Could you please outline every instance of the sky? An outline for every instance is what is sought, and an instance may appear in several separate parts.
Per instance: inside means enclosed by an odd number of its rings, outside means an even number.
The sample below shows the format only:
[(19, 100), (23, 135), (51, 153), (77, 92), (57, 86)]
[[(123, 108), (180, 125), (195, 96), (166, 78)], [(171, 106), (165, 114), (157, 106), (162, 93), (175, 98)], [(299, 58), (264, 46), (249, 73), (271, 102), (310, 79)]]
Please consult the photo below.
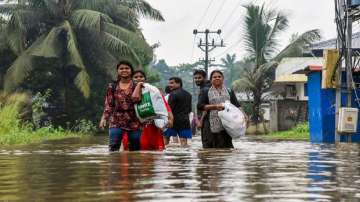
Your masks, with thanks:
[[(165, 22), (158, 22), (146, 19), (141, 19), (141, 26), (146, 39), (151, 44), (158, 43), (162, 44), (155, 52), (157, 59), (164, 59), (170, 65), (175, 65), (183, 63), (192, 63), (204, 57), (204, 53), (196, 45), (203, 36), (199, 34), (195, 36), (193, 33), (193, 29), (203, 30), (207, 29), (214, 30), (222, 29), (221, 35), (212, 35), (216, 42), (224, 39), (226, 47), (218, 47), (209, 54), (211, 58), (215, 57), (217, 61), (228, 53), (231, 54), (236, 53), (238, 60), (246, 56), (242, 39), (243, 34), (245, 10), (243, 6), (251, 2), (261, 5), (265, 2), (265, 5), (271, 8), (281, 10), (289, 16), (289, 28), (278, 37), (281, 43), (279, 49), (284, 48), (289, 41), (292, 34), (297, 33), (302, 33), (308, 30), (315, 29), (320, 29), (324, 40), (336, 37), (336, 28), (334, 22), (334, 2), (330, 0), (230, 0), (146, 0), (155, 8), (160, 10), (165, 19)], [(360, 25), (355, 25), (354, 31), (360, 27)]]

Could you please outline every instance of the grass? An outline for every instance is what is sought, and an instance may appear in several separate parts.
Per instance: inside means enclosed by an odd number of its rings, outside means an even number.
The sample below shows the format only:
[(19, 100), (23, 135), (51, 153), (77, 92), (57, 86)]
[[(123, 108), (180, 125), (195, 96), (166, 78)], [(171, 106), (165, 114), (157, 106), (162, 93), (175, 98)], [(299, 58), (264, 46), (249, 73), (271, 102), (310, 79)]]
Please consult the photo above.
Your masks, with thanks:
[(288, 131), (276, 132), (268, 134), (263, 136), (265, 139), (276, 140), (291, 140), (304, 141), (308, 141), (310, 138), (309, 132), (309, 128), (308, 124), (299, 124), (299, 125)]
[(7, 95), (1, 94), (0, 97), (0, 146), (17, 145), (22, 145), (36, 143), (40, 143), (47, 140), (54, 140), (67, 138), (74, 137), (78, 137), (83, 136), (83, 133), (69, 131), (61, 128), (55, 128), (51, 126), (44, 127), (34, 130), (32, 124), (22, 122), (20, 118), (21, 114), (25, 106), (29, 101), (29, 96), (23, 93), (16, 93), (18, 94)]

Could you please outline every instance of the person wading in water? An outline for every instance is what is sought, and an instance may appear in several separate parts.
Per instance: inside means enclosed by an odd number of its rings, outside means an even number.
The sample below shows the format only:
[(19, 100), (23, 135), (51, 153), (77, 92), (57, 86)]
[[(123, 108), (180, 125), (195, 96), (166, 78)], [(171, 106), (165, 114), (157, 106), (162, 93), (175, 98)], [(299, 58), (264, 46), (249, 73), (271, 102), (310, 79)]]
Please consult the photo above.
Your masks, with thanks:
[(165, 133), (166, 141), (165, 143), (168, 144), (170, 136), (180, 136), (180, 143), (182, 147), (187, 146), (187, 139), (191, 139), (192, 137), (189, 115), (191, 111), (192, 103), (192, 97), (190, 93), (186, 91), (182, 88), (182, 80), (177, 77), (173, 77), (169, 79), (169, 85), (171, 92), (169, 96), (168, 102), (171, 108), (172, 112), (174, 116), (174, 123), (173, 128), (169, 128)]
[[(204, 148), (211, 148), (212, 143), (211, 142), (209, 136), (211, 136), (210, 126), (208, 120), (206, 119), (205, 118), (208, 112), (197, 109), (197, 116), (199, 121), (197, 127), (201, 129), (201, 139), (203, 147)], [(205, 91), (211, 87), (211, 82), (205, 78), (207, 78), (206, 72), (203, 70), (195, 70), (193, 74), (194, 79), (195, 83), (200, 89), (200, 91), (198, 99), (198, 106), (200, 100), (201, 92)]]
[[(141, 150), (156, 150), (161, 151), (165, 149), (165, 146), (163, 137), (162, 133), (162, 129), (157, 128), (154, 122), (155, 121), (148, 121), (144, 123), (143, 122), (143, 127), (141, 137), (140, 146)], [(144, 72), (140, 70), (135, 70), (133, 76), (133, 81), (137, 83), (137, 85), (134, 91), (134, 97), (141, 97), (142, 89), (143, 85), (146, 80), (146, 76)], [(168, 121), (167, 128), (171, 128), (173, 124), (173, 115), (171, 111), (170, 107), (164, 97), (163, 96), (163, 100), (168, 112)]]
[(224, 77), (222, 72), (218, 70), (214, 70), (210, 76), (211, 84), (212, 84), (210, 88), (205, 88), (201, 91), (199, 100), (198, 105), (198, 110), (204, 111), (208, 112), (203, 122), (209, 124), (210, 129), (205, 135), (206, 148), (233, 148), (232, 138), (225, 130), (218, 115), (218, 111), (224, 110), (224, 105), (225, 101), (229, 101), (238, 108), (240, 105), (232, 89), (227, 89), (224, 85)]
[(139, 98), (134, 97), (133, 93), (136, 87), (132, 80), (133, 68), (132, 64), (127, 61), (122, 61), (117, 64), (117, 70), (118, 78), (116, 82), (110, 83), (106, 91), (104, 111), (99, 125), (100, 128), (104, 129), (108, 122), (109, 124), (109, 151), (118, 151), (120, 148), (122, 140), (124, 134), (127, 133), (129, 138), (129, 150), (132, 151), (140, 150), (140, 138), (141, 134), (140, 127), (141, 126), (140, 122), (136, 116), (134, 104), (139, 102)]

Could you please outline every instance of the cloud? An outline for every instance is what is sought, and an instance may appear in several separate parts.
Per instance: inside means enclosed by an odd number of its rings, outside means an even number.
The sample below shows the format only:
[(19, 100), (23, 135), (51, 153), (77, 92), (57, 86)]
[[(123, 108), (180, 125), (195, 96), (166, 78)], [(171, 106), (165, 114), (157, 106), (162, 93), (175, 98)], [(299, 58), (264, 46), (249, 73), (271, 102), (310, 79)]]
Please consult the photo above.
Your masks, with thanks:
[[(151, 43), (161, 42), (161, 46), (156, 50), (156, 54), (159, 59), (163, 58), (171, 65), (188, 62), (193, 62), (199, 59), (199, 57), (203, 57), (203, 53), (194, 44), (194, 36), (191, 31), (196, 28), (201, 30), (209, 27), (220, 9), (219, 13), (210, 29), (216, 30), (223, 27), (222, 37), (226, 37), (225, 42), (228, 48), (219, 48), (211, 53), (211, 57), (224, 53), (218, 57), (221, 57), (227, 53), (236, 53), (240, 59), (245, 53), (243, 49), (241, 41), (244, 10), (241, 6), (237, 7), (239, 0), (214, 0), (202, 21), (201, 19), (205, 11), (211, 0), (147, 0), (151, 5), (162, 12), (165, 18), (166, 22), (156, 22), (142, 19), (141, 24), (145, 37)], [(293, 33), (301, 33), (311, 29), (320, 28), (325, 39), (336, 37), (336, 30), (334, 22), (334, 6), (332, 1), (326, 0), (302, 0), (298, 1), (290, 0), (253, 0), (252, 2), (259, 4), (265, 3), (273, 8), (281, 9), (289, 14), (290, 26), (288, 30), (280, 36), (282, 45), (284, 47)], [(243, 5), (251, 1), (247, 0), (240, 2)], [(230, 17), (230, 22), (224, 22)], [(224, 51), (233, 46), (228, 52)], [(230, 16), (235, 8), (235, 12)], [(219, 39), (216, 35), (214, 39)], [(196, 41), (200, 40), (197, 37)]]

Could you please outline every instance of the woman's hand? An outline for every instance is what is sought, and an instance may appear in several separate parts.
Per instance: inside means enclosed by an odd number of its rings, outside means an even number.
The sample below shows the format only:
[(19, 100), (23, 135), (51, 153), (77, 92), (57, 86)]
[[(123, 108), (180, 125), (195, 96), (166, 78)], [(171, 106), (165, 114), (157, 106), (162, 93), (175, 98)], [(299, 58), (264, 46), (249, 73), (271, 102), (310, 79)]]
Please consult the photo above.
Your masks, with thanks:
[(145, 87), (144, 86), (144, 82), (138, 82), (137, 85), (138, 86), (141, 88)]
[(107, 123), (106, 119), (103, 117), (102, 116), (100, 123), (99, 124), (99, 128), (104, 129)]
[(144, 82), (138, 82), (136, 85), (135, 89), (132, 95), (132, 100), (136, 103), (141, 101), (142, 88), (144, 87)]
[(173, 120), (169, 119), (168, 118), (167, 128), (172, 128), (173, 126)]
[(221, 111), (225, 109), (225, 108), (224, 104), (217, 104), (216, 109), (217, 107), (217, 110)]

